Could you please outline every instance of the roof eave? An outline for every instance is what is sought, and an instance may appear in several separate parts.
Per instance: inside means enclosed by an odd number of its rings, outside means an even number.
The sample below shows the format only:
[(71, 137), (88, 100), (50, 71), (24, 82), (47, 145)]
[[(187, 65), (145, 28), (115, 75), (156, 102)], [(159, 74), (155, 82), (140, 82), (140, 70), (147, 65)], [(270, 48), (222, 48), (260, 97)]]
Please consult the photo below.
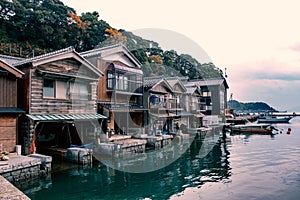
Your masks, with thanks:
[(2, 60), (0, 60), (0, 66), (17, 77), (20, 78), (22, 78), (24, 75), (24, 73), (18, 69), (10, 65), (4, 61)]

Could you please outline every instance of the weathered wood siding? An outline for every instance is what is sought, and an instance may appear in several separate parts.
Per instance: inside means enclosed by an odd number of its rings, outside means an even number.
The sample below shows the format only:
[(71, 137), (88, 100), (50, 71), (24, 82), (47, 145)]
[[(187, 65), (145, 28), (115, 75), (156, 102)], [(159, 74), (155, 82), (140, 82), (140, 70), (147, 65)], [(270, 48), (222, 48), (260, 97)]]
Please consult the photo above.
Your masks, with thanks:
[(111, 102), (112, 100), (112, 92), (108, 92), (107, 87), (107, 77), (108, 65), (107, 63), (100, 60), (98, 62), (98, 69), (104, 73), (104, 76), (99, 80), (98, 85), (98, 100), (107, 102)]
[(0, 75), (0, 107), (17, 107), (17, 85), (16, 78), (11, 75)]
[(173, 88), (173, 92), (179, 94), (183, 94), (185, 91), (184, 90), (179, 83), (176, 83)]
[(170, 93), (170, 92), (164, 85), (160, 84), (156, 86), (151, 89), (151, 92), (164, 93)]
[(43, 70), (53, 72), (60, 74), (76, 75), (85, 76), (93, 78), (96, 78), (90, 71), (79, 65), (79, 63), (71, 60), (65, 60), (51, 63), (40, 66), (36, 69), (31, 69), (31, 80), (30, 91), (31, 89), (30, 98), (30, 113), (32, 114), (47, 113), (51, 114), (76, 113), (97, 113), (97, 107), (96, 103), (97, 97), (97, 81), (84, 81), (90, 85), (90, 90), (91, 96), (89, 100), (71, 99), (51, 99), (43, 97), (43, 81), (44, 77), (36, 72), (39, 70)]
[(22, 109), (28, 113), (29, 111), (29, 103), (30, 101), (29, 96), (30, 92), (29, 88), (30, 84), (30, 69), (28, 68), (23, 68), (22, 70), (24, 73), (25, 74), (23, 78), (22, 79), (18, 79), (18, 101), (17, 99), (18, 103), (18, 107)]
[(16, 117), (10, 116), (0, 116), (0, 150), (4, 151), (13, 152), (15, 151), (16, 141), (16, 125), (17, 121)]

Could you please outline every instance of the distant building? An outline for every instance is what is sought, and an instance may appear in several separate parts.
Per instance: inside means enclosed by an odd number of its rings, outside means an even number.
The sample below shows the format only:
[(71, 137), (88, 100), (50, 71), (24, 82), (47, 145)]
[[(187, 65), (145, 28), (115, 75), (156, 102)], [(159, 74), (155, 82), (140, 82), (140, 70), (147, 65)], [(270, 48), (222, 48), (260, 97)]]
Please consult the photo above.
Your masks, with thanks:
[[(149, 109), (144, 118), (145, 124), (147, 128), (148, 135), (154, 135), (170, 133), (176, 133), (176, 127), (180, 117), (179, 112), (182, 108), (180, 106), (179, 98), (174, 92), (173, 88), (164, 77), (161, 76), (157, 77), (144, 77), (144, 106)], [(177, 92), (182, 91), (182, 88), (178, 88)]]
[(227, 90), (229, 87), (225, 78), (212, 78), (214, 79), (193, 80), (189, 81), (186, 85), (196, 85), (201, 88), (201, 92), (203, 97), (201, 101), (202, 101), (202, 106), (201, 111), (206, 115), (216, 115), (224, 117), (225, 115), (225, 110), (227, 107)]
[(184, 110), (185, 110), (193, 115), (189, 123), (189, 128), (197, 128), (203, 126), (203, 117), (206, 116), (202, 113), (201, 112), (202, 104), (201, 100), (203, 99), (202, 94), (200, 88), (196, 85), (185, 85), (187, 91), (186, 92), (184, 95), (184, 100), (183, 98), (184, 106)]

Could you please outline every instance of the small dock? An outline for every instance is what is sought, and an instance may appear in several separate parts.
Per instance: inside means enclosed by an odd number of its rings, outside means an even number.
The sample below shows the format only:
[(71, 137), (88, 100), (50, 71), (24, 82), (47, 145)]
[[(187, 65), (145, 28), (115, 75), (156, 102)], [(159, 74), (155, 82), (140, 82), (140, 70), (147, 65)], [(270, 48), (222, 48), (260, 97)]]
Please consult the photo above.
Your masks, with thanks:
[(164, 147), (166, 145), (170, 144), (173, 138), (173, 136), (171, 135), (165, 135), (155, 136), (143, 134), (144, 135), (135, 136), (134, 138), (142, 140), (146, 140), (147, 141), (146, 144), (147, 147), (150, 148), (158, 149)]
[(49, 155), (58, 160), (71, 162), (84, 165), (87, 164), (91, 164), (92, 162), (92, 152), (90, 149), (81, 147), (76, 147), (76, 146), (68, 148), (62, 148), (54, 146), (50, 146), (52, 147), (47, 147), (42, 149), (41, 148), (39, 152), (41, 152), (46, 155)]
[(112, 135), (109, 139), (108, 137), (107, 142), (100, 143), (96, 149), (95, 153), (99, 156), (103, 155), (114, 156), (122, 156), (128, 154), (140, 153), (144, 153), (147, 149), (156, 149), (161, 148), (171, 143), (173, 136), (171, 135), (167, 135), (151, 136), (144, 134), (140, 135), (136, 135), (134, 136), (126, 135)]
[(108, 142), (101, 145), (104, 146), (109, 147), (110, 150), (112, 154), (117, 156), (128, 153), (141, 153), (145, 152), (146, 146), (147, 141), (145, 140), (135, 139), (128, 135), (112, 135), (109, 139), (108, 137)]
[(0, 161), (0, 175), (6, 179), (8, 181), (16, 185), (18, 185), (38, 178), (41, 176), (46, 176), (50, 174), (51, 170), (52, 157), (39, 154), (33, 154), (26, 156), (18, 155), (14, 154), (10, 154), (9, 156), (9, 160), (5, 161)]

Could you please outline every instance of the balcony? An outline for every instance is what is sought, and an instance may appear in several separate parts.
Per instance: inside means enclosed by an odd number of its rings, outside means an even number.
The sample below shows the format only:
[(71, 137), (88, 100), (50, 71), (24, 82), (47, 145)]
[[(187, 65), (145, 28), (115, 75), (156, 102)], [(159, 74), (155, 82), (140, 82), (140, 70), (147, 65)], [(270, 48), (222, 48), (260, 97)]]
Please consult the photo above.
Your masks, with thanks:
[(131, 104), (125, 103), (121, 103), (105, 102), (97, 102), (101, 105), (107, 109), (111, 110), (112, 111), (132, 111), (145, 110), (149, 110), (145, 108), (144, 107), (144, 106), (134, 103), (129, 103)]

